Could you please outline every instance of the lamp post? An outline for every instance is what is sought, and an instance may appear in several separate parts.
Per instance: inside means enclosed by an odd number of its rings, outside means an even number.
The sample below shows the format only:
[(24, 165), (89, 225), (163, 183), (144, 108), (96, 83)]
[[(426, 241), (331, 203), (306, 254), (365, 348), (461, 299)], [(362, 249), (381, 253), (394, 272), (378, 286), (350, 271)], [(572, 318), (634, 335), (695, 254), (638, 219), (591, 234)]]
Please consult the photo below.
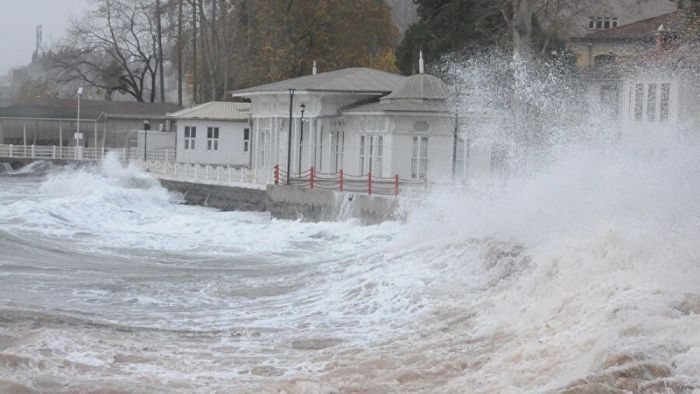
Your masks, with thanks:
[(295, 89), (288, 89), (290, 94), (289, 117), (289, 122), (288, 120), (289, 128), (288, 140), (287, 161), (287, 177), (286, 182), (289, 186), (290, 182), (291, 160), (291, 150), (292, 128), (293, 121), (292, 117), (293, 105), (293, 101)]
[(81, 99), (83, 92), (83, 88), (84, 87), (80, 86), (77, 91), (77, 109), (76, 128), (76, 132), (74, 135), (76, 142), (75, 159), (78, 160), (82, 158), (82, 156), (79, 152), (80, 150), (80, 141), (83, 137), (80, 131), (80, 107)]
[(304, 117), (304, 113), (306, 106), (303, 102), (300, 107), (301, 109), (300, 130), (300, 137), (299, 154), (298, 158), (299, 176), (301, 176), (302, 158), (303, 135)]
[(150, 124), (148, 120), (144, 120), (144, 128), (143, 126), (144, 132), (144, 161), (147, 161), (147, 138), (148, 132), (150, 129)]

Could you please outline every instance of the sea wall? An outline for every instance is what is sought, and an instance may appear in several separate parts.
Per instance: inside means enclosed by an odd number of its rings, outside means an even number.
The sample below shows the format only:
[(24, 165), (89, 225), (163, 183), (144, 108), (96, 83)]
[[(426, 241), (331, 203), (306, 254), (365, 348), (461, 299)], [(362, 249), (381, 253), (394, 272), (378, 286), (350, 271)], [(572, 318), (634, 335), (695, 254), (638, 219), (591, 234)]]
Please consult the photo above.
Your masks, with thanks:
[(342, 220), (352, 218), (359, 218), (363, 223), (370, 224), (400, 218), (399, 209), (399, 199), (394, 197), (372, 196), (361, 194), (341, 193), (329, 191), (315, 190), (273, 185), (268, 185), (266, 192), (266, 203), (267, 209), (273, 217), (284, 219), (298, 219), (310, 221), (325, 221)]
[(167, 180), (160, 180), (160, 183), (169, 190), (182, 193), (184, 201), (189, 204), (215, 208), (226, 211), (266, 211), (266, 190), (254, 189), (226, 186), (213, 185)]

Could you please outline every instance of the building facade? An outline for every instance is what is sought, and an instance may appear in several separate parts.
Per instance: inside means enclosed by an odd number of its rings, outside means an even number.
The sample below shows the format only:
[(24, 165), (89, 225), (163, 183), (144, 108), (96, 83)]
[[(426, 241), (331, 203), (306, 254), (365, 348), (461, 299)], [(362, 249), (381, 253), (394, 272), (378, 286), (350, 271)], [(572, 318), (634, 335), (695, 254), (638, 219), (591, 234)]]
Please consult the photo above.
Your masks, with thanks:
[[(452, 161), (453, 115), (446, 107), (448, 87), (437, 78), (423, 74), (407, 77), (367, 68), (349, 68), (296, 78), (233, 92), (233, 96), (250, 98), (253, 124), (253, 147), (252, 168), (270, 173), (277, 164), (285, 172), (288, 166), (291, 175), (302, 174), (312, 167), (320, 174), (336, 174), (342, 170), (347, 176), (366, 176), (371, 173), (374, 178), (400, 177), (404, 179), (436, 178), (443, 175), (449, 175)], [(290, 108), (292, 121), (290, 134)]]
[(187, 163), (232, 165), (238, 167), (250, 167), (252, 158), (252, 136), (250, 122), (250, 104), (246, 103), (222, 102), (211, 102), (186, 109), (170, 114), (169, 118), (174, 121), (176, 133), (175, 141), (178, 162)]

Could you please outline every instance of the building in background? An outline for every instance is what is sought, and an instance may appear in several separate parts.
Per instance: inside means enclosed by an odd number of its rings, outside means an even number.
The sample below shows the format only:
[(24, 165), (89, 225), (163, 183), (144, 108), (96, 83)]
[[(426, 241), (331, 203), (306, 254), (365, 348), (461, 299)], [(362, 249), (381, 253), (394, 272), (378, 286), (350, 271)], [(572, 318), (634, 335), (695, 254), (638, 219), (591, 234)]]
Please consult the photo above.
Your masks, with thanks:
[[(81, 100), (80, 121), (80, 131), (83, 137), (79, 144), (89, 147), (128, 148), (137, 146), (138, 136), (136, 130), (144, 129), (144, 121), (148, 121), (153, 130), (170, 131), (170, 124), (167, 114), (181, 109), (179, 106), (172, 104), (125, 102), (116, 102), (89, 100)], [(55, 99), (33, 104), (18, 104), (0, 108), (0, 143), (18, 145), (75, 146), (76, 142), (73, 136), (77, 129), (77, 99)]]
[(685, 9), (660, 15), (647, 19), (606, 29), (597, 29), (583, 36), (572, 38), (571, 47), (576, 56), (577, 65), (580, 70), (588, 70), (614, 63), (618, 58), (631, 57), (641, 54), (655, 48), (659, 29), (671, 32), (676, 32), (682, 30), (693, 16), (692, 9)]
[(169, 115), (169, 119), (173, 120), (176, 133), (176, 139), (177, 161), (183, 163), (214, 164), (221, 164), (239, 167), (250, 167), (252, 151), (252, 136), (250, 124), (251, 117), (250, 104), (233, 102), (209, 102), (190, 108), (184, 109)]

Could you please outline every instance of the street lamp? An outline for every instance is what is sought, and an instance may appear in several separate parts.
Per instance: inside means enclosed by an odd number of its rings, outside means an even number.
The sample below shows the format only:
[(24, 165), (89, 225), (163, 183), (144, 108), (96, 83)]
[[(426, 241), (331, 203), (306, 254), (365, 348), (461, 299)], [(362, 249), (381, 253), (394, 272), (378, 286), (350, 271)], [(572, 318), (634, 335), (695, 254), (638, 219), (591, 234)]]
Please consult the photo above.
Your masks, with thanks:
[(150, 130), (150, 124), (148, 120), (144, 120), (144, 127), (143, 125), (144, 133), (144, 162), (147, 161), (147, 140), (148, 130)]
[(76, 128), (76, 132), (74, 135), (76, 142), (75, 159), (78, 160), (81, 158), (79, 152), (80, 141), (83, 137), (80, 131), (80, 107), (81, 99), (83, 92), (83, 88), (84, 87), (80, 86), (77, 91), (77, 111)]
[(303, 135), (304, 117), (304, 113), (306, 106), (303, 102), (300, 106), (301, 110), (300, 129), (300, 139), (299, 152), (298, 161), (299, 171), (299, 176), (301, 176), (302, 158)]
[(293, 101), (295, 89), (291, 88), (293, 89), (288, 89), (290, 97), (289, 112), (289, 122), (288, 120), (289, 127), (288, 140), (287, 163), (287, 177), (286, 182), (289, 186), (290, 182), (291, 162), (291, 150), (292, 128), (293, 121), (292, 117), (293, 105)]

